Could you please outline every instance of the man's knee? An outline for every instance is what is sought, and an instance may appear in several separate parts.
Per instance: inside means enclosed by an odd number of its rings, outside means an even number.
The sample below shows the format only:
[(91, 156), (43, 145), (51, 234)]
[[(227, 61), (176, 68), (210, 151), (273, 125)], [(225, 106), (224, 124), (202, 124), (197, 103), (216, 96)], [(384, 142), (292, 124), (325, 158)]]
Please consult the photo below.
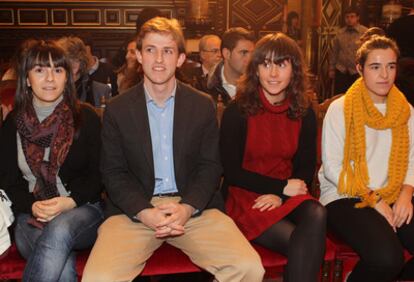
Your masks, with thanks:
[(55, 247), (57, 248), (61, 248), (65, 246), (65, 245), (70, 246), (73, 242), (73, 236), (72, 227), (71, 227), (69, 222), (65, 222), (64, 224), (58, 224), (52, 221), (45, 226), (44, 233), (48, 234), (46, 235), (48, 236), (43, 235), (43, 237), (47, 240), (43, 240), (43, 241), (47, 241), (48, 244), (56, 244)]
[(92, 270), (89, 270), (85, 269), (85, 270), (82, 277), (82, 282), (103, 282), (116, 281), (116, 277), (109, 272), (105, 270), (101, 269), (96, 271)]
[(243, 281), (262, 281), (265, 273), (265, 270), (262, 264), (260, 257), (258, 255), (250, 256), (240, 257), (235, 263), (236, 271), (240, 273), (240, 277), (244, 277)]

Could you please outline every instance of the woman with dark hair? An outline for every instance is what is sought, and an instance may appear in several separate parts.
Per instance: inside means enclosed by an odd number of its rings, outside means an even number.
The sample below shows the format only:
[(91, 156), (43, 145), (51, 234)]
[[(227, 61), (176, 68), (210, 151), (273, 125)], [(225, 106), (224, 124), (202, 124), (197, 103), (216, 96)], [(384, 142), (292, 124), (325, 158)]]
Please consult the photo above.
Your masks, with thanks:
[(413, 194), (414, 188), (414, 112), (404, 96), (394, 85), (397, 69), (399, 51), (394, 41), (383, 36), (374, 35), (359, 48), (356, 55), (357, 69), (361, 76), (348, 90), (345, 95), (331, 104), (324, 119), (322, 138), (322, 157), (323, 165), (319, 173), (321, 188), (320, 202), (328, 209), (328, 225), (332, 232), (350, 246), (361, 258), (348, 277), (348, 281), (385, 282), (397, 280), (414, 280), (414, 260), (412, 259), (404, 265), (404, 247), (414, 254)]
[(294, 40), (281, 33), (266, 35), (257, 43), (246, 73), (243, 77), (238, 89), (235, 101), (226, 108), (222, 119), (220, 144), (222, 161), (224, 168), (224, 178), (223, 191), (227, 193), (226, 210), (249, 240), (272, 250), (288, 256), (288, 264), (284, 281), (296, 282), (316, 281), (324, 254), (325, 244), (326, 212), (322, 205), (308, 194), (313, 177), (316, 163), (316, 119), (307, 99), (307, 77), (304, 60), (299, 47)]
[(79, 103), (76, 97), (70, 64), (63, 50), (52, 42), (46, 41), (34, 41), (19, 58), (17, 72), (18, 80), (14, 108), (7, 118), (0, 132), (0, 154), (5, 161), (0, 162), (0, 185), (6, 192), (13, 203), (12, 208), (16, 217), (15, 240), (19, 251), (27, 261), (22, 281), (76, 281), (75, 251), (89, 247), (95, 242), (97, 229), (103, 219), (100, 197), (102, 187), (99, 169), (100, 141), (100, 120), (92, 107)]
[(136, 35), (128, 41), (126, 51), (125, 58), (125, 62), (117, 72), (117, 76), (118, 92), (121, 94), (133, 86), (137, 84), (141, 81), (143, 77), (141, 65), (139, 63), (136, 56)]

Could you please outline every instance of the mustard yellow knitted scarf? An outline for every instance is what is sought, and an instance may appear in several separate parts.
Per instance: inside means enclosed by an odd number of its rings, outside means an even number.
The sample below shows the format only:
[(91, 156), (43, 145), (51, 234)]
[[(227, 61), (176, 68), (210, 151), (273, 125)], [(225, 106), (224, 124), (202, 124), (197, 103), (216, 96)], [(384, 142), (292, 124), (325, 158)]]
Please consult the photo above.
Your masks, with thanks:
[[(382, 199), (389, 204), (394, 203), (399, 195), (401, 187), (405, 177), (408, 164), (409, 141), (408, 126), (408, 120), (410, 116), (410, 108), (408, 103), (403, 94), (394, 85), (391, 89), (387, 97), (387, 104), (385, 116), (380, 113), (373, 103), (365, 87), (363, 79), (359, 78), (349, 89), (345, 95), (344, 107), (345, 123), (345, 140), (343, 166), (339, 179), (338, 188), (339, 193), (362, 198), (360, 203), (355, 206), (359, 208), (368, 206), (374, 207), (378, 200)], [(392, 141), (391, 150), (388, 162), (388, 184), (384, 187), (377, 189), (373, 192), (368, 186), (369, 182), (369, 175), (366, 158), (366, 150), (365, 125), (377, 130), (392, 129)]]

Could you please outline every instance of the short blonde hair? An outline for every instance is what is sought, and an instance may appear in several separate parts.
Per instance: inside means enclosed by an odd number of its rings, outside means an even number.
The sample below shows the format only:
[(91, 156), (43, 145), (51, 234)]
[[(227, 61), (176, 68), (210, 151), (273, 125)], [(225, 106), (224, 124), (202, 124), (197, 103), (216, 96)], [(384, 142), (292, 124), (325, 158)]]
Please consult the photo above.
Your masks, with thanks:
[(137, 39), (137, 49), (140, 50), (142, 49), (142, 44), (143, 40), (148, 33), (158, 33), (162, 34), (171, 35), (177, 44), (178, 49), (179, 53), (185, 53), (185, 41), (182, 29), (179, 23), (176, 19), (168, 19), (164, 17), (156, 17), (144, 23), (139, 32)]

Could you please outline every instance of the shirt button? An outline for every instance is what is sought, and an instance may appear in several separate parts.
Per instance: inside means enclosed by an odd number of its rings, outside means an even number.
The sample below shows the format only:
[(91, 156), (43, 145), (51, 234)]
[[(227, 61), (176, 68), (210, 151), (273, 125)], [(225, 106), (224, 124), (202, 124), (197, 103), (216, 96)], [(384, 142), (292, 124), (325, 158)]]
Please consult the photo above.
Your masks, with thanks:
[(167, 182), (170, 180), (167, 178), (164, 180)]
[(163, 158), (166, 160), (168, 160), (168, 157)]
[(164, 112), (163, 114), (161, 114), (162, 117), (166, 117), (165, 116)]
[(163, 135), (163, 138), (166, 139), (166, 135)]

